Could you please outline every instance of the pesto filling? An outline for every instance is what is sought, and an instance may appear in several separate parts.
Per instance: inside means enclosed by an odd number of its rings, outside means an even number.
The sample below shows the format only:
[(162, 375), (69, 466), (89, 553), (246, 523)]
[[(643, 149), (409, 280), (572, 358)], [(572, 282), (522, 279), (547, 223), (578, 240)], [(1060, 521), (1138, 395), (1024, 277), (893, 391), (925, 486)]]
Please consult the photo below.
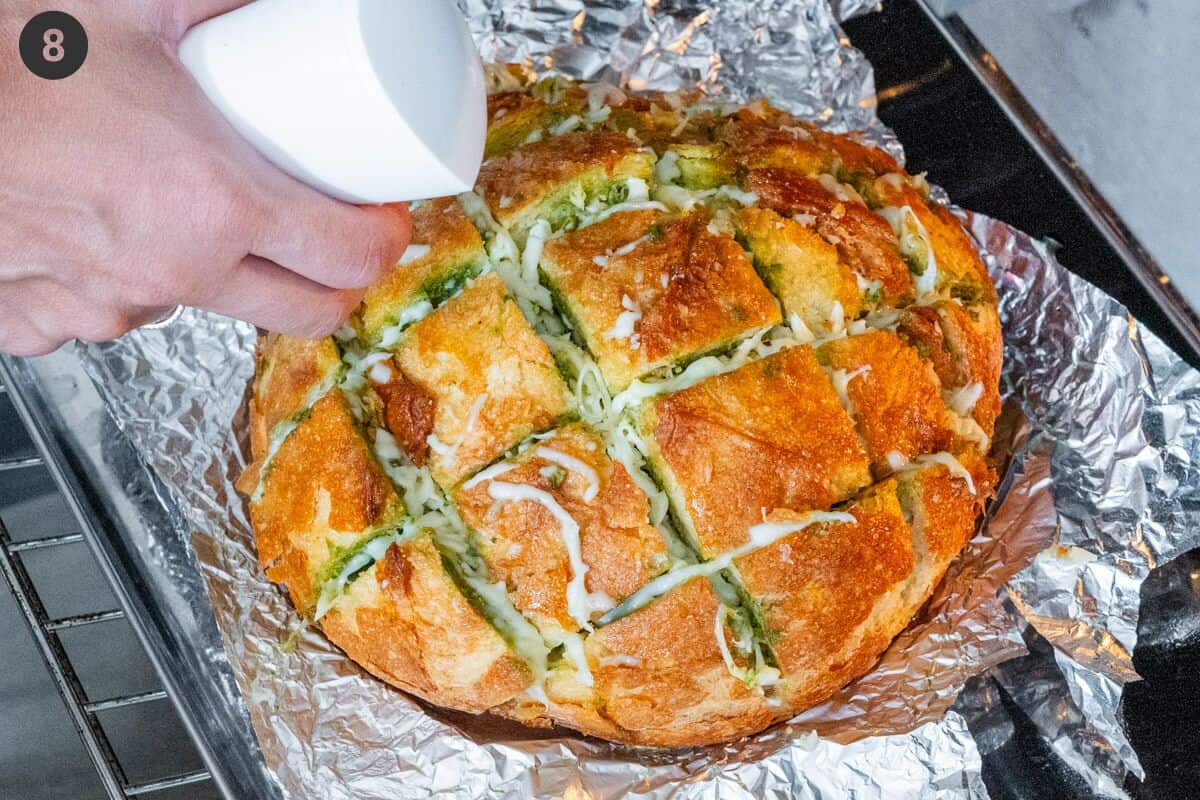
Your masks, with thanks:
[(380, 428), (375, 430), (373, 448), (386, 473), (405, 503), (415, 529), (428, 530), (448, 576), (472, 606), (529, 668), (537, 681), (541, 682), (546, 672), (548, 648), (540, 633), (513, 605), (503, 584), (491, 581), (487, 564), (478, 547), (477, 533), (462, 521), (456, 509), (433, 479), (428, 468), (412, 465), (389, 432)]
[(410, 539), (417, 530), (408, 520), (381, 526), (370, 532), (357, 542), (351, 545), (334, 549), (331, 560), (321, 571), (316, 583), (320, 588), (313, 618), (316, 622), (327, 612), (346, 591), (351, 583), (382, 558), (391, 545)]

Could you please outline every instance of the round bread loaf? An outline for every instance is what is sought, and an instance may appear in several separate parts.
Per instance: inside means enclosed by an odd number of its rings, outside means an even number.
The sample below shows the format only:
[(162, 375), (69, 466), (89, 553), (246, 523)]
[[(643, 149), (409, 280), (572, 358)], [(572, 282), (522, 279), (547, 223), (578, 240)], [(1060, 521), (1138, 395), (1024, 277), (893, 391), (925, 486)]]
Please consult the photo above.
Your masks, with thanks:
[(919, 609), (974, 529), (996, 478), (985, 458), (998, 409), (1001, 338), (994, 287), (961, 224), (887, 153), (852, 136), (831, 134), (760, 101), (734, 107), (689, 94), (641, 94), (550, 78), (526, 84), (515, 70), (499, 70), (491, 93), (486, 158), (474, 193), (413, 204), (413, 243), (395, 269), (369, 291), (348, 325), (323, 342), (268, 336), (261, 342), (251, 404), (253, 460), (243, 477), (262, 566), (331, 640), (373, 675), (437, 705), (568, 727), (607, 739), (661, 747), (711, 743), (749, 734), (821, 701), (867, 669)]

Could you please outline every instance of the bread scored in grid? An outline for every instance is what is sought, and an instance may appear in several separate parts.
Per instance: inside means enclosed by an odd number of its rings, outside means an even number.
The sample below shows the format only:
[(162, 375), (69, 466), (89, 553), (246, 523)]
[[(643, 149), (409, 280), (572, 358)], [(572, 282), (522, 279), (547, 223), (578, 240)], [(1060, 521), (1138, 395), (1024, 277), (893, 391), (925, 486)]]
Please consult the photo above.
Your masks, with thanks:
[(974, 530), (996, 478), (986, 458), (999, 404), (1001, 340), (994, 287), (959, 221), (930, 197), (925, 182), (855, 136), (834, 135), (760, 101), (736, 108), (689, 94), (642, 94), (548, 78), (532, 83), (502, 68), (490, 97), (487, 156), (474, 192), (412, 205), (413, 243), (391, 273), (370, 289), (349, 323), (328, 340), (309, 342), (271, 334), (260, 342), (251, 406), (253, 460), (242, 478), (264, 571), (287, 589), (297, 609), (368, 672), (431, 703), (643, 745), (684, 747), (751, 734), (821, 701), (866, 670), (919, 609)]

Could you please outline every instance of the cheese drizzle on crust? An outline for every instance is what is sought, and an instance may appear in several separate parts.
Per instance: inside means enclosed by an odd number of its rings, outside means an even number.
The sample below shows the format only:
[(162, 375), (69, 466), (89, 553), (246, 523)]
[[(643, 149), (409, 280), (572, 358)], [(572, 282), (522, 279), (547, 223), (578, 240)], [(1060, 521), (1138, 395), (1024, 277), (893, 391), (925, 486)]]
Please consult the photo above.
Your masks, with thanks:
[[(272, 426), (251, 438), (256, 459), (238, 486), (250, 494), (256, 532), (278, 513), (265, 493), (290, 440), (318, 401), (336, 389), (407, 513), (387, 528), (337, 535), (358, 540), (334, 566), (308, 550), (323, 583), (303, 590), (330, 636), (375, 673), (434, 702), (541, 723), (552, 720), (607, 738), (647, 744), (694, 744), (741, 736), (813, 704), (862, 671), (924, 599), (971, 529), (995, 479), (985, 461), (998, 395), (994, 292), (966, 235), (888, 155), (792, 118), (760, 101), (738, 108), (691, 95), (634, 95), (615, 88), (549, 80), (491, 96), (488, 152), (497, 165), (485, 169), (476, 192), (413, 206), (431, 230), (397, 265), (430, 276), (415, 294), (397, 277), (387, 310), (373, 309), (333, 337), (343, 363), (305, 376), (287, 339), (273, 340), (252, 401), (252, 419)], [(754, 465), (799, 457), (744, 427), (758, 422), (698, 403), (685, 417), (646, 415), (657, 403), (730, 380), (749, 387), (793, 378), (776, 367), (786, 350), (815, 354), (827, 393), (872, 454), (872, 465), (814, 508), (800, 496), (772, 499), (716, 550), (706, 532), (712, 503), (735, 506), (767, 488), (721, 495), (726, 483), (747, 479), (714, 460), (703, 492), (663, 426), (717, 425)], [(568, 402), (550, 429), (518, 389), (504, 438), (488, 393), (457, 399), (455, 384), (416, 385), (436, 415), (457, 415), (448, 435), (394, 436), (375, 386), (420, 379), (394, 359), (432, 316), (454, 313), (495, 273), (558, 374), (544, 377), (543, 399), (560, 383)], [(763, 559), (787, 561), (797, 541), (848, 527), (893, 536), (912, 527), (912, 551), (922, 562), (866, 611), (849, 603), (832, 629), (861, 638), (822, 643), (839, 668), (797, 665), (791, 627), (779, 628), (774, 597), (757, 597)], [(561, 550), (561, 595), (496, 577), (501, 558), (520, 563), (531, 554), (492, 542), (487, 519), (506, 504), (546, 515)], [(642, 620), (683, 593), (712, 607), (685, 638), (692, 653), (683, 674), (656, 660)], [(881, 389), (869, 363), (846, 363), (874, 335), (926, 367), (919, 382)], [(432, 581), (424, 541), (438, 554), (445, 579), (467, 602), (440, 622), (427, 617), (413, 580)], [(480, 351), (489, 384), (530, 369), (530, 351), (508, 352), (502, 338)], [(361, 635), (381, 618), (407, 620), (414, 662)], [(593, 230), (627, 229), (634, 218), (650, 220), (565, 269), (561, 241), (587, 241)], [(666, 699), (689, 686), (699, 717), (671, 721), (684, 706), (630, 704), (636, 677)], [(592, 455), (545, 441), (572, 419), (597, 437)], [(437, 674), (450, 635), (475, 642), (463, 672)], [(794, 574), (789, 592), (837, 594), (814, 562)], [(484, 491), (494, 504), (484, 519), (466, 524), (454, 498), (469, 490)], [(417, 440), (450, 467), (461, 452), (472, 459), (464, 473), (433, 470), (405, 447)], [(657, 533), (661, 560), (640, 556), (625, 532), (636, 522)], [(285, 417), (258, 411), (283, 381), (300, 399)], [(591, 351), (594, 342), (639, 355), (623, 363), (654, 367), (631, 375)], [(779, 275), (807, 275), (815, 287), (802, 293), (779, 293)], [(898, 485), (899, 507), (878, 501), (870, 477)], [(548, 621), (534, 597), (565, 604), (569, 624)], [(623, 282), (606, 296), (606, 280), (564, 281), (583, 267)], [(421, 364), (466, 357), (447, 345), (443, 351), (421, 349)], [(470, 437), (501, 442), (481, 466)], [(513, 470), (529, 456), (546, 465), (517, 482)], [(452, 218), (472, 223), (455, 229), (453, 247), (437, 237)], [(764, 285), (778, 310), (738, 305), (758, 302)], [(687, 345), (664, 321), (692, 326)], [(672, 256), (659, 262), (663, 236), (674, 236)], [(910, 272), (910, 290), (897, 283), (896, 263)], [(334, 505), (345, 501), (333, 486), (322, 489)], [(926, 425), (919, 437), (902, 434), (912, 424)], [(770, 239), (788, 225), (786, 247)], [(619, 574), (636, 561), (640, 577)], [(904, 573), (902, 558), (887, 575)]]

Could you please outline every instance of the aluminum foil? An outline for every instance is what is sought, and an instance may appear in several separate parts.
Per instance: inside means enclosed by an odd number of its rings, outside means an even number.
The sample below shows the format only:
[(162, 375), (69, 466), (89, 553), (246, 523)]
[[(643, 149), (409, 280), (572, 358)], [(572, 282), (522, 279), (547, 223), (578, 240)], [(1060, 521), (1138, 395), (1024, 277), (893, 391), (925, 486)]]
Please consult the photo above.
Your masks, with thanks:
[[(173, 325), (78, 350), (118, 425), (170, 492), (167, 503), (179, 528), (145, 556), (175, 563), (188, 543), (206, 579), (217, 623), (268, 766), (290, 798), (511, 797), (985, 797), (980, 756), (1001, 746), (1011, 732), (997, 700), (1004, 692), (1020, 706), (1066, 762), (1103, 796), (1119, 796), (1123, 772), (1141, 770), (1119, 723), (1120, 687), (1132, 678), (1139, 586), (1152, 567), (1199, 543), (1200, 376), (1136, 323), (1115, 300), (1063, 269), (1044, 245), (997, 221), (962, 211), (1000, 290), (1005, 335), (1004, 408), (994, 447), (1006, 470), (988, 519), (929, 603), (868, 674), (786, 725), (734, 744), (669, 752), (642, 750), (429, 708), (365, 674), (297, 616), (285, 596), (258, 571), (245, 506), (231, 485), (246, 461), (246, 384), (253, 370), (254, 329), (214, 315), (189, 310)], [(739, 99), (759, 94), (837, 130), (862, 128), (895, 153), (900, 148), (874, 116), (870, 65), (847, 45), (825, 0), (624, 3), (616, 0), (460, 0), (485, 57), (591, 78), (619, 79), (636, 88), (699, 87)], [(871, 4), (844, 0), (837, 13), (857, 13)]]

